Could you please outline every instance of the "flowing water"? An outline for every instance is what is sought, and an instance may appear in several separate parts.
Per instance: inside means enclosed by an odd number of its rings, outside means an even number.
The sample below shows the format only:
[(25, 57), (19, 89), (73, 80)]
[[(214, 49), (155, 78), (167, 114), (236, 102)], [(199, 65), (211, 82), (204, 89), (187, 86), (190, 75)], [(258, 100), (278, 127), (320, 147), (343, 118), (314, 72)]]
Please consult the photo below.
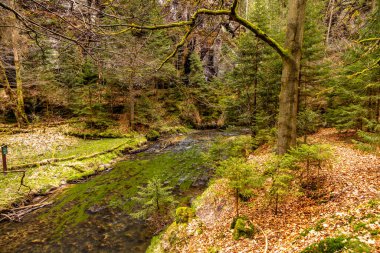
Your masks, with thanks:
[(165, 180), (165, 184), (172, 186), (180, 205), (189, 205), (192, 199), (204, 189), (212, 172), (204, 163), (201, 152), (207, 150), (211, 142), (219, 136), (237, 135), (238, 133), (224, 133), (216, 131), (202, 131), (151, 145), (147, 150), (138, 154), (126, 155), (123, 161), (118, 162), (113, 169), (92, 178), (85, 182), (64, 187), (58, 195), (52, 196), (54, 204), (25, 217), (21, 222), (4, 222), (0, 224), (0, 252), (129, 252), (134, 253), (145, 252), (153, 235), (157, 232), (157, 227), (153, 228), (144, 222), (131, 218), (128, 214), (136, 210), (136, 206), (132, 199), (138, 190), (137, 186), (142, 186), (153, 176), (158, 176)]

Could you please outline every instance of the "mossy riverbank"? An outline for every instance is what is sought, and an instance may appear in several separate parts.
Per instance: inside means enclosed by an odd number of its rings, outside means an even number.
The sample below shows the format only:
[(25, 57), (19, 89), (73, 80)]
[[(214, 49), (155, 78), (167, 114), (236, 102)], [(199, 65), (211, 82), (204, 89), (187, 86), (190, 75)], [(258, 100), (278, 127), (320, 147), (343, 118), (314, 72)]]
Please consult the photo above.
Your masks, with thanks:
[[(142, 136), (137, 135), (124, 138), (95, 140), (84, 140), (73, 138), (66, 139), (59, 133), (50, 133), (51, 139), (62, 138), (49, 147), (49, 135), (44, 140), (44, 142), (28, 145), (26, 136), (20, 136), (14, 135), (6, 139), (10, 143), (9, 148), (9, 169), (20, 167), (26, 171), (24, 181), (25, 186), (20, 186), (20, 181), (23, 173), (10, 173), (0, 175), (0, 210), (8, 209), (13, 204), (27, 200), (30, 196), (44, 194), (51, 189), (64, 184), (69, 181), (74, 181), (90, 175), (102, 170), (106, 169), (113, 160), (121, 155), (123, 150), (128, 149), (136, 149), (147, 140)], [(37, 153), (41, 149), (47, 151), (42, 154)], [(25, 153), (20, 153), (21, 149)]]
[(149, 179), (158, 175), (166, 185), (173, 187), (176, 198), (180, 205), (188, 205), (191, 199), (200, 193), (207, 181), (211, 172), (205, 165), (204, 155), (202, 153), (208, 146), (214, 136), (206, 134), (197, 140), (190, 138), (180, 138), (178, 142), (169, 145), (165, 142), (146, 152), (130, 156), (127, 160), (116, 163), (111, 171), (106, 171), (86, 182), (71, 186), (57, 197), (53, 206), (42, 209), (37, 213), (25, 218), (24, 225), (7, 223), (0, 226), (0, 248), (5, 250), (9, 249), (22, 251), (27, 249), (30, 253), (32, 244), (32, 252), (50, 252), (63, 249), (87, 251), (96, 249), (97, 251), (118, 252), (125, 250), (133, 250), (133, 252), (144, 252), (149, 243), (154, 231), (143, 222), (131, 218), (128, 214), (138, 208), (133, 199), (138, 190), (138, 186), (144, 186)]

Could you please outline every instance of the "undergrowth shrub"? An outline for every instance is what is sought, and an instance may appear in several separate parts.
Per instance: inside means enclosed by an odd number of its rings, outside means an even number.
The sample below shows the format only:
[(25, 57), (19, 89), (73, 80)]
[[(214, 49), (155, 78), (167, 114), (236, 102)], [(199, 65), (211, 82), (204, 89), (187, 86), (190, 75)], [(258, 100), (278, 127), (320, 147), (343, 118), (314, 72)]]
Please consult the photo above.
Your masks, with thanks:
[(161, 179), (155, 177), (148, 181), (148, 184), (144, 187), (139, 187), (139, 191), (137, 192), (137, 196), (132, 198), (137, 203), (140, 205), (139, 211), (132, 213), (131, 216), (135, 218), (146, 218), (152, 215), (166, 215), (169, 206), (175, 204), (176, 202), (172, 193), (172, 187), (166, 186), (165, 187)]
[(309, 109), (305, 109), (307, 110), (302, 111), (298, 114), (297, 121), (297, 132), (299, 135), (304, 137), (304, 143), (308, 142), (307, 141), (307, 135), (310, 134), (315, 133), (320, 125), (320, 115), (317, 113)]
[(276, 128), (272, 128), (270, 129), (263, 129), (259, 130), (257, 134), (254, 137), (252, 141), (252, 149), (256, 149), (262, 145), (268, 143), (273, 143), (276, 139), (277, 134), (277, 130)]
[(251, 137), (247, 135), (248, 136), (238, 136), (225, 139), (226, 138), (217, 138), (215, 142), (211, 146), (207, 156), (208, 160), (213, 162), (217, 162), (225, 160), (231, 157), (246, 158), (250, 154), (252, 145), (252, 141)]
[(288, 167), (291, 169), (299, 171), (300, 173), (299, 177), (301, 182), (306, 178), (308, 182), (313, 175), (317, 180), (320, 175), (320, 171), (324, 165), (329, 165), (328, 162), (331, 161), (333, 154), (331, 147), (328, 145), (311, 145), (303, 144), (294, 148), (293, 148), (283, 157), (282, 162), (283, 167)]
[(220, 165), (216, 171), (217, 175), (228, 180), (228, 185), (230, 189), (234, 192), (236, 217), (239, 216), (239, 201), (240, 195), (244, 197), (249, 198), (253, 195), (253, 189), (261, 186), (263, 181), (261, 174), (257, 172), (255, 165), (249, 164), (244, 158), (240, 158), (232, 157), (220, 163)]
[(154, 130), (150, 130), (146, 135), (146, 139), (149, 141), (155, 141), (159, 139), (160, 135), (160, 133), (158, 131)]
[(299, 189), (303, 189), (309, 197), (319, 196), (321, 194), (315, 194), (314, 191), (319, 189), (321, 185), (322, 177), (320, 172), (323, 166), (331, 160), (333, 154), (329, 145), (311, 145), (303, 144), (294, 148), (293, 148), (286, 154), (282, 156), (275, 156), (264, 165), (265, 167), (264, 176), (269, 177), (271, 182), (271, 185), (268, 191), (269, 202), (274, 205), (274, 211), (277, 215), (279, 208), (279, 206), (283, 200), (290, 196), (295, 196), (303, 194)]
[(294, 176), (292, 171), (282, 163), (282, 157), (276, 156), (265, 163), (266, 170), (264, 173), (265, 176), (269, 176), (271, 180), (271, 184), (268, 193), (269, 202), (274, 205), (274, 212), (277, 216), (279, 210), (279, 206), (282, 201), (288, 196), (294, 194), (296, 191), (292, 188)]
[(353, 144), (354, 142), (354, 147), (365, 152), (370, 152), (374, 153), (379, 152), (380, 154), (380, 133), (370, 133), (362, 131), (358, 131), (357, 134), (357, 140), (352, 140)]
[(344, 251), (347, 252), (369, 253), (371, 252), (371, 248), (366, 244), (362, 242), (355, 238), (348, 238), (344, 236), (338, 236), (340, 237), (331, 238), (327, 238), (311, 245), (304, 249), (301, 253), (335, 253)]

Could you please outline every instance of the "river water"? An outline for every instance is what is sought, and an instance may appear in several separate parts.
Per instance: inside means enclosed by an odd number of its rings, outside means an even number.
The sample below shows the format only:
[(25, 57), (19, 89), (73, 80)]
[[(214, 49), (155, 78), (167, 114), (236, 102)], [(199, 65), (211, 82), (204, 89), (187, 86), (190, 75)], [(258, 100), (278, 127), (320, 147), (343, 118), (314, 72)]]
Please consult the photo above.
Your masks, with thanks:
[(174, 187), (174, 191), (181, 205), (189, 205), (192, 199), (203, 191), (213, 171), (203, 165), (201, 152), (206, 150), (215, 138), (240, 134), (238, 133), (225, 133), (217, 131), (202, 131), (175, 138), (175, 141), (166, 141), (155, 143), (142, 153), (131, 155), (126, 155), (125, 160), (115, 165), (113, 170), (106, 172), (94, 177), (83, 183), (68, 185), (56, 196), (52, 196), (54, 204), (27, 216), (20, 222), (6, 222), (0, 223), (0, 252), (129, 252), (134, 253), (145, 252), (153, 235), (157, 232), (157, 227), (153, 228), (142, 221), (131, 218), (128, 214), (134, 208), (131, 204), (131, 199), (136, 193), (136, 185), (144, 185), (152, 175), (161, 176), (167, 184)]

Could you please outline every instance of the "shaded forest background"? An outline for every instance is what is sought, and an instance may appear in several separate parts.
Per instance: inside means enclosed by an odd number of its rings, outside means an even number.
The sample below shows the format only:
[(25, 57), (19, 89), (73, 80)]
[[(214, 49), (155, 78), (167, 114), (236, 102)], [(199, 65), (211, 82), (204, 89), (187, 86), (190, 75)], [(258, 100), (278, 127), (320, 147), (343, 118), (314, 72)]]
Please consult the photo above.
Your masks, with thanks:
[[(0, 50), (0, 123), (17, 123), (21, 126), (54, 120), (69, 119), (79, 122), (82, 129), (103, 130), (110, 128), (120, 128), (124, 131), (164, 131), (169, 126), (183, 125), (201, 129), (231, 126), (248, 126), (263, 140), (275, 135), (281, 82), (282, 61), (276, 52), (242, 26), (226, 17), (203, 16), (197, 20), (195, 29), (180, 48), (182, 36), (187, 31), (181, 27), (168, 29), (144, 30), (127, 27), (122, 24), (159, 24), (189, 19), (194, 10), (201, 8), (219, 8), (217, 1), (102, 1), (83, 0), (73, 1), (5, 1), (7, 5), (13, 8), (14, 12), (1, 8)], [(310, 134), (319, 127), (334, 126), (340, 129), (352, 129), (374, 132), (380, 132), (379, 34), (380, 28), (379, 0), (318, 0), (308, 1), (298, 96), (298, 135)], [(286, 0), (258, 0), (254, 1), (240, 1), (239, 12), (278, 41), (284, 42), (287, 8)], [(174, 57), (167, 57), (174, 51)]]

